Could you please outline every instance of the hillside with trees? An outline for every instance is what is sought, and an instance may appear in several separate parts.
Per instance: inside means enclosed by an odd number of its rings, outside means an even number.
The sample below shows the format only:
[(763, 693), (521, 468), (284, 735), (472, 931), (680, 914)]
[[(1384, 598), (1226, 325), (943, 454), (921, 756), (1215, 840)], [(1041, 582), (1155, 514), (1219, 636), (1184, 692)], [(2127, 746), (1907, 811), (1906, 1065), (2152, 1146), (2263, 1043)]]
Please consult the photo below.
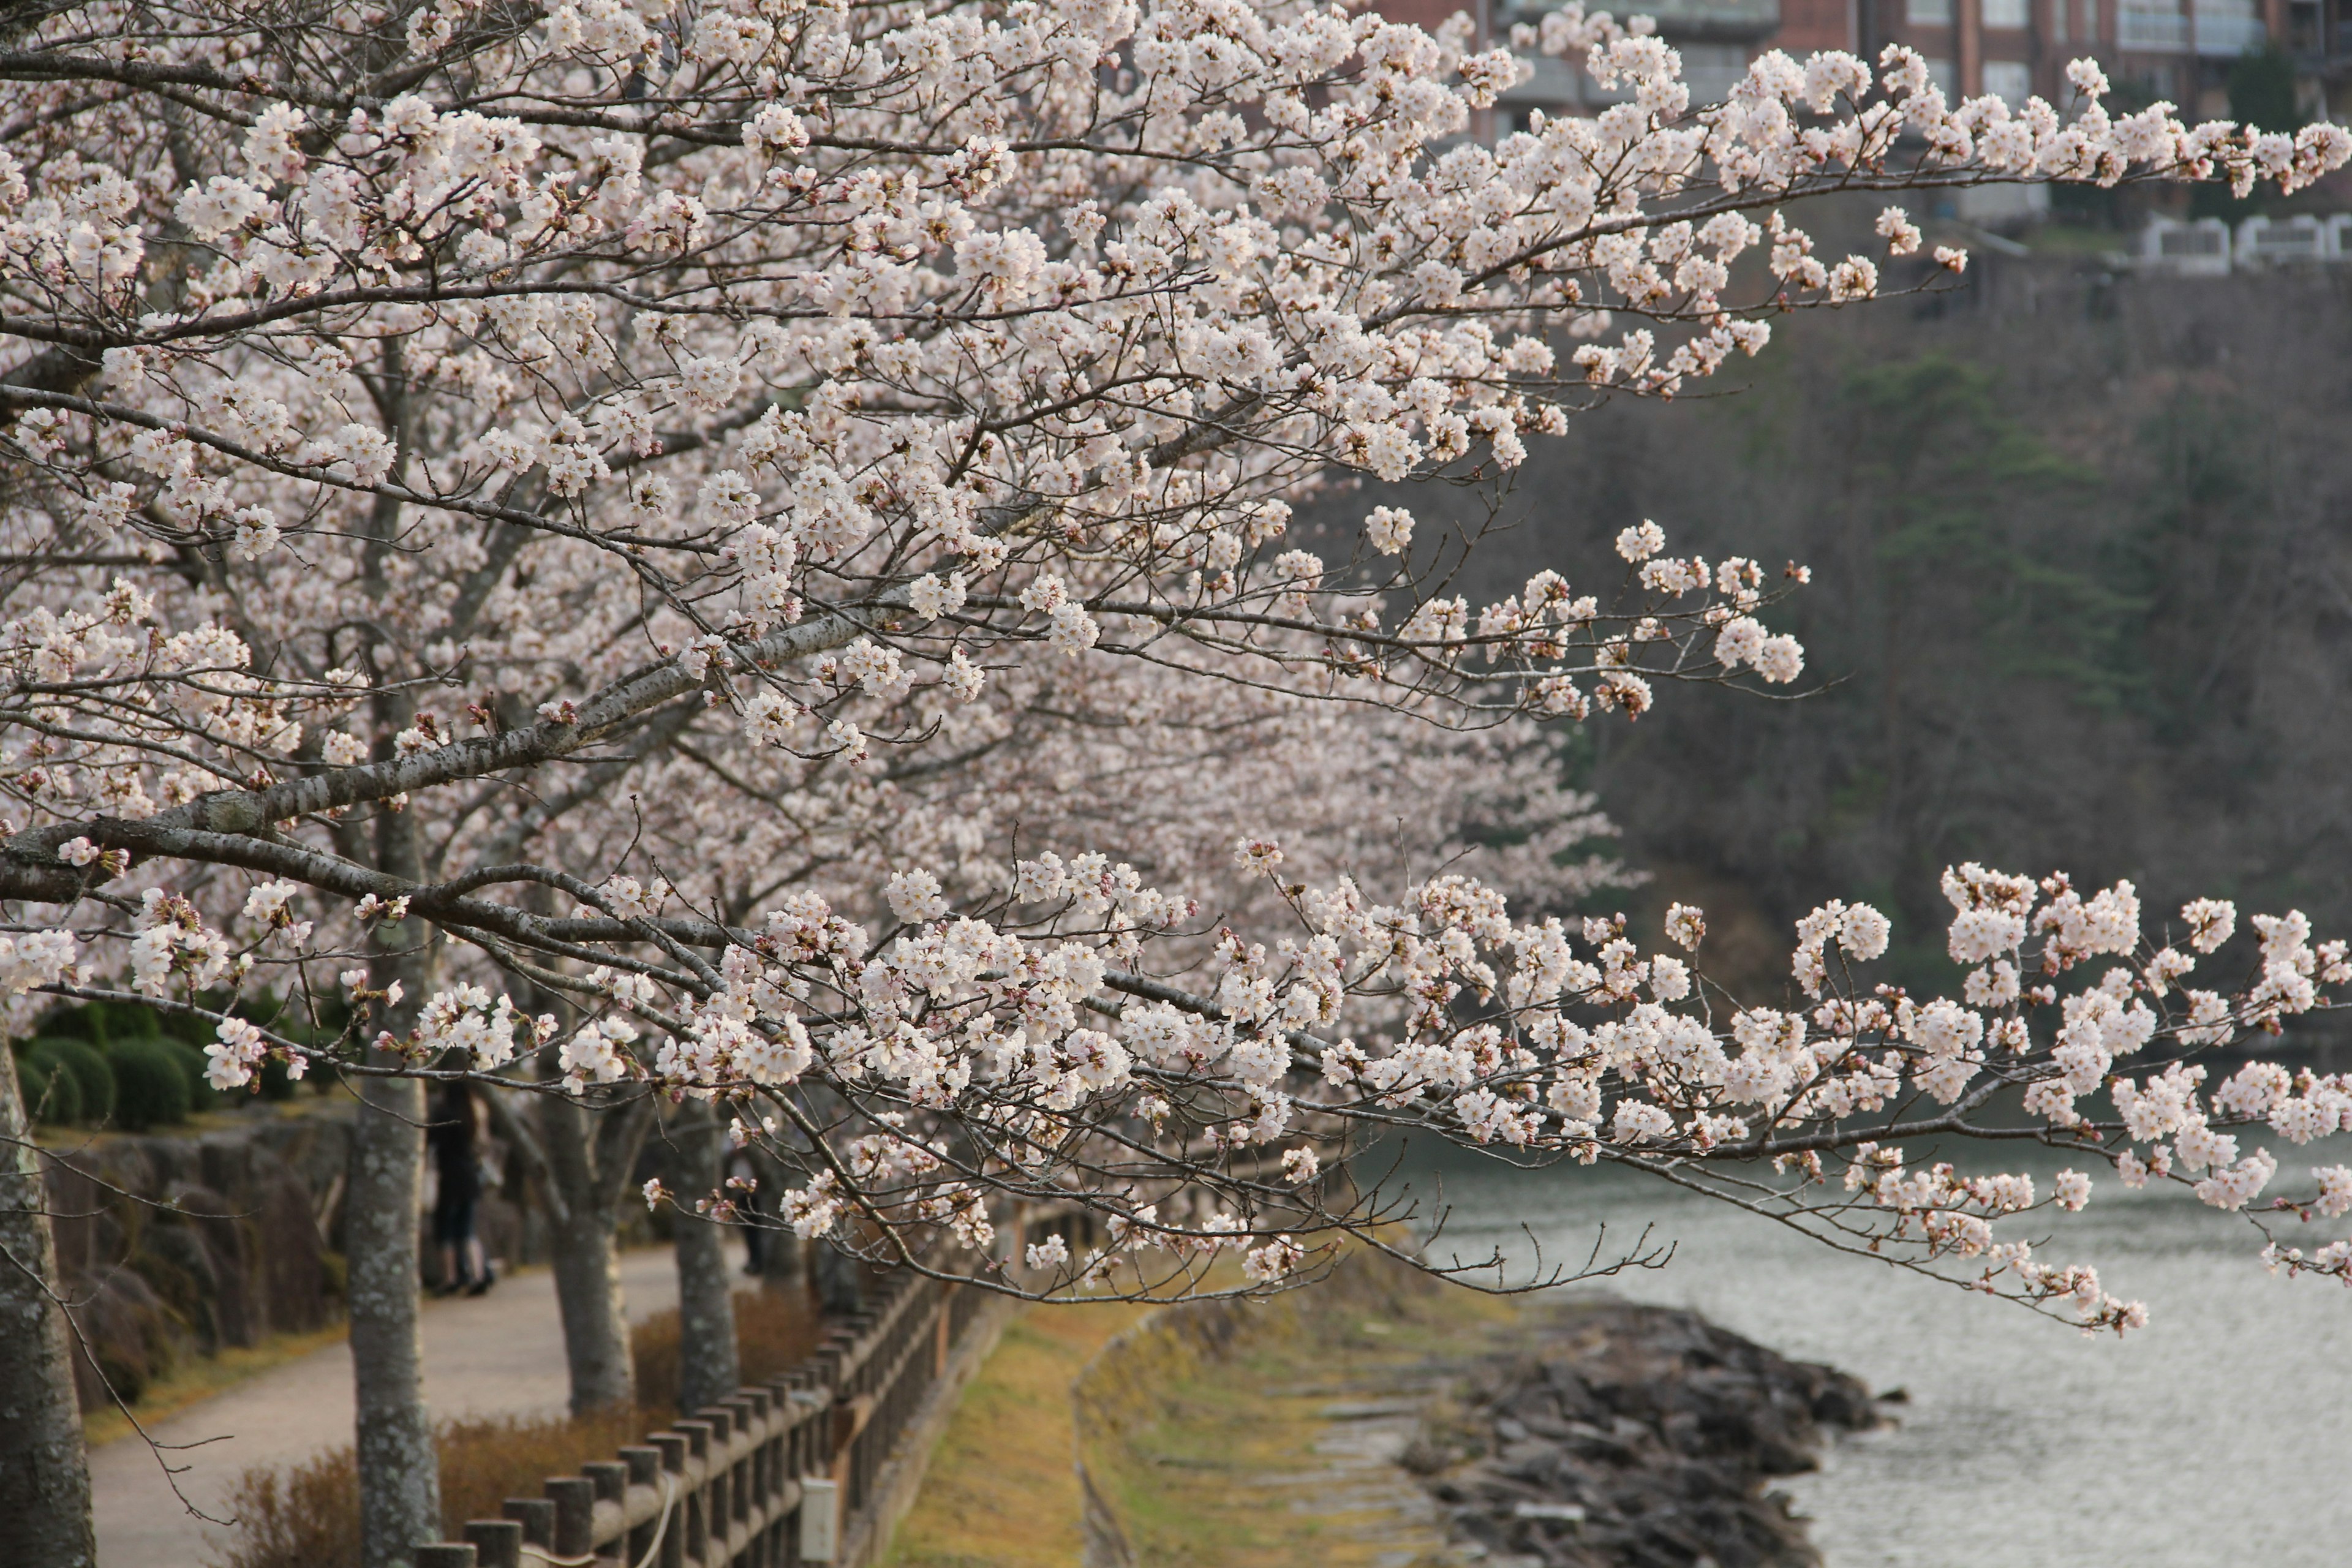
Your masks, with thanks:
[[(2352, 279), (2308, 273), (2171, 280), (2042, 258), (1983, 263), (1960, 287), (1933, 299), (1792, 321), (1733, 388), (1666, 402), (1623, 399), (1592, 412), (1530, 457), (1461, 583), (1474, 601), (1503, 592), (1547, 562), (1595, 558), (1620, 530), (1651, 518), (1705, 553), (1740, 548), (1811, 565), (1817, 591), (1792, 600), (1794, 628), (1808, 647), (1810, 696), (1766, 703), (1711, 690), (1580, 732), (1579, 773), (1625, 831), (1628, 860), (1654, 871), (1655, 893), (1706, 903), (1717, 938), (1740, 942), (1740, 971), (1778, 990), (1789, 925), (1833, 891), (1868, 896), (1896, 921), (1895, 961), (1912, 984), (1942, 973), (1946, 910), (1935, 880), (1947, 863), (2065, 867), (2088, 886), (2128, 876), (2159, 905), (2212, 888), (2263, 908), (2294, 905), (2332, 929), (2352, 915), (2352, 892), (2335, 870), (2352, 811), (2352, 735), (2339, 721), (2352, 668), (2352, 447), (2343, 421), (2352, 386)], [(1464, 492), (1457, 515), (1484, 522), (1485, 499)]]

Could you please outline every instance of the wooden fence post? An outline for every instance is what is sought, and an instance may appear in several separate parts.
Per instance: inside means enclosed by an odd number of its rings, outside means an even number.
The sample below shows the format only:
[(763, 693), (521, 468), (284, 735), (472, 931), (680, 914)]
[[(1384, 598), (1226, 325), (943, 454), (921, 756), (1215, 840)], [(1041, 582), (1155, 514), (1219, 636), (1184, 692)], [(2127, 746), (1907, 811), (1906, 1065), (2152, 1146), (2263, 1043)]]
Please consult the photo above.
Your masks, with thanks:
[(522, 1524), (513, 1520), (487, 1521), (468, 1521), (464, 1527), (465, 1540), (476, 1550), (478, 1568), (521, 1568)]
[(552, 1551), (554, 1531), (554, 1503), (543, 1499), (507, 1499), (502, 1505), (502, 1512), (507, 1519), (519, 1521), (524, 1542)]
[(544, 1492), (554, 1506), (553, 1552), (559, 1556), (583, 1556), (593, 1551), (594, 1483), (583, 1477), (549, 1478), (543, 1484)]
[(505, 1500), (502, 1519), (467, 1521), (461, 1541), (418, 1544), (415, 1568), (520, 1568), (534, 1556), (598, 1560), (604, 1568), (781, 1568), (877, 1549), (877, 1483), (892, 1473), (893, 1454), (952, 1365), (963, 1331), (980, 1320), (988, 1298), (966, 1286), (908, 1275), (887, 1278), (867, 1295), (863, 1308), (831, 1323), (824, 1342), (788, 1373), (749, 1386), (605, 1459), (583, 1463), (579, 1475), (548, 1478), (542, 1498)]

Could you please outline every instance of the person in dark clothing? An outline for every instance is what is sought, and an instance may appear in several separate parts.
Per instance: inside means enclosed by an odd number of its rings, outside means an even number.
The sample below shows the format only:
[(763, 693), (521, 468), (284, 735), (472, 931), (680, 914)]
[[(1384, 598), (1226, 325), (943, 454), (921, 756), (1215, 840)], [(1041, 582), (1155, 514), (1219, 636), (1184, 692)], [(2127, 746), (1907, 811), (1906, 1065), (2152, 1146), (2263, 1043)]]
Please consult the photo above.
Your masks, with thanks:
[(481, 1295), (490, 1289), (492, 1279), (476, 1228), (476, 1212), (481, 1194), (481, 1151), (487, 1138), (487, 1109), (468, 1084), (458, 1079), (443, 1085), (426, 1135), (436, 1165), (437, 1191), (433, 1217), (434, 1236), (441, 1255), (441, 1294)]

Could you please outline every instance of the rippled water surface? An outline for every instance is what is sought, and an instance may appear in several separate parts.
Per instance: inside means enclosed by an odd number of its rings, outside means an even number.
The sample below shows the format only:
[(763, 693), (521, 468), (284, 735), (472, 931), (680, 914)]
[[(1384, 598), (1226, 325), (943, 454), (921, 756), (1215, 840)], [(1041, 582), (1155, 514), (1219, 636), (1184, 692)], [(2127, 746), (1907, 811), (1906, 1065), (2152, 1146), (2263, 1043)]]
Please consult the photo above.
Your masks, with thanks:
[[(1601, 1221), (1614, 1243), (1650, 1224), (1677, 1252), (1662, 1272), (1630, 1271), (1606, 1286), (1639, 1299), (1690, 1308), (1786, 1355), (1833, 1363), (1881, 1390), (1907, 1389), (1895, 1429), (1840, 1440), (1821, 1472), (1785, 1482), (1832, 1568), (2340, 1567), (2352, 1563), (2352, 1291), (2323, 1282), (2273, 1279), (2252, 1258), (2260, 1241), (2243, 1223), (2174, 1194), (2130, 1193), (2107, 1174), (2085, 1212), (2024, 1232), (2051, 1235), (2039, 1257), (2096, 1263), (2110, 1290), (2150, 1304), (2152, 1325), (2124, 1342), (2089, 1339), (2042, 1318), (1828, 1250), (1769, 1223), (1625, 1173), (1575, 1168), (1531, 1173), (1451, 1158), (1441, 1167), (1415, 1165), (1415, 1195), (1426, 1202), (1439, 1184), (1452, 1215), (1437, 1250), (1482, 1257), (1492, 1245), (1522, 1260), (1532, 1253), (1525, 1225), (1549, 1257), (1584, 1258)], [(2277, 1146), (2284, 1176), (2347, 1158), (2347, 1150)], [(2063, 1162), (2010, 1154), (2044, 1180)]]

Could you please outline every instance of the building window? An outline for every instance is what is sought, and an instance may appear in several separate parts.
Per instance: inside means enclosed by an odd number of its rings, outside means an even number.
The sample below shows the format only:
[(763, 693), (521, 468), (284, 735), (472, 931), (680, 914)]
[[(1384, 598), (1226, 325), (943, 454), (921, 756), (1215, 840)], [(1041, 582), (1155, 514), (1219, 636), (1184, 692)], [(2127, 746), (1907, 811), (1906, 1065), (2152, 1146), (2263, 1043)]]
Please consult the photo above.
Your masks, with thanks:
[(2000, 98), (2012, 109), (2021, 108), (2032, 91), (2031, 67), (2023, 61), (1988, 60), (1982, 66), (1983, 89), (1987, 94)]
[(1989, 28), (2024, 29), (2030, 26), (2029, 0), (1982, 0), (1982, 25)]
[(1683, 79), (1695, 103), (1711, 103), (1726, 101), (1735, 86), (1747, 77), (1753, 49), (1741, 43), (1712, 43), (1695, 40), (1678, 43), (1677, 49), (1684, 62)]
[(1952, 62), (1948, 59), (1929, 58), (1923, 60), (1928, 71), (1932, 87), (1944, 92), (1948, 101), (1955, 96), (1957, 75)]
[(2179, 52), (2188, 48), (2189, 18), (2179, 9), (2177, 0), (2122, 0), (2116, 14), (2116, 42), (2119, 48), (2141, 52)]
[(2069, 40), (2072, 0), (2053, 0), (2051, 5), (2053, 41), (2063, 44)]
[(1906, 23), (1911, 26), (1944, 26), (1952, 24), (1952, 0), (1906, 0)]

